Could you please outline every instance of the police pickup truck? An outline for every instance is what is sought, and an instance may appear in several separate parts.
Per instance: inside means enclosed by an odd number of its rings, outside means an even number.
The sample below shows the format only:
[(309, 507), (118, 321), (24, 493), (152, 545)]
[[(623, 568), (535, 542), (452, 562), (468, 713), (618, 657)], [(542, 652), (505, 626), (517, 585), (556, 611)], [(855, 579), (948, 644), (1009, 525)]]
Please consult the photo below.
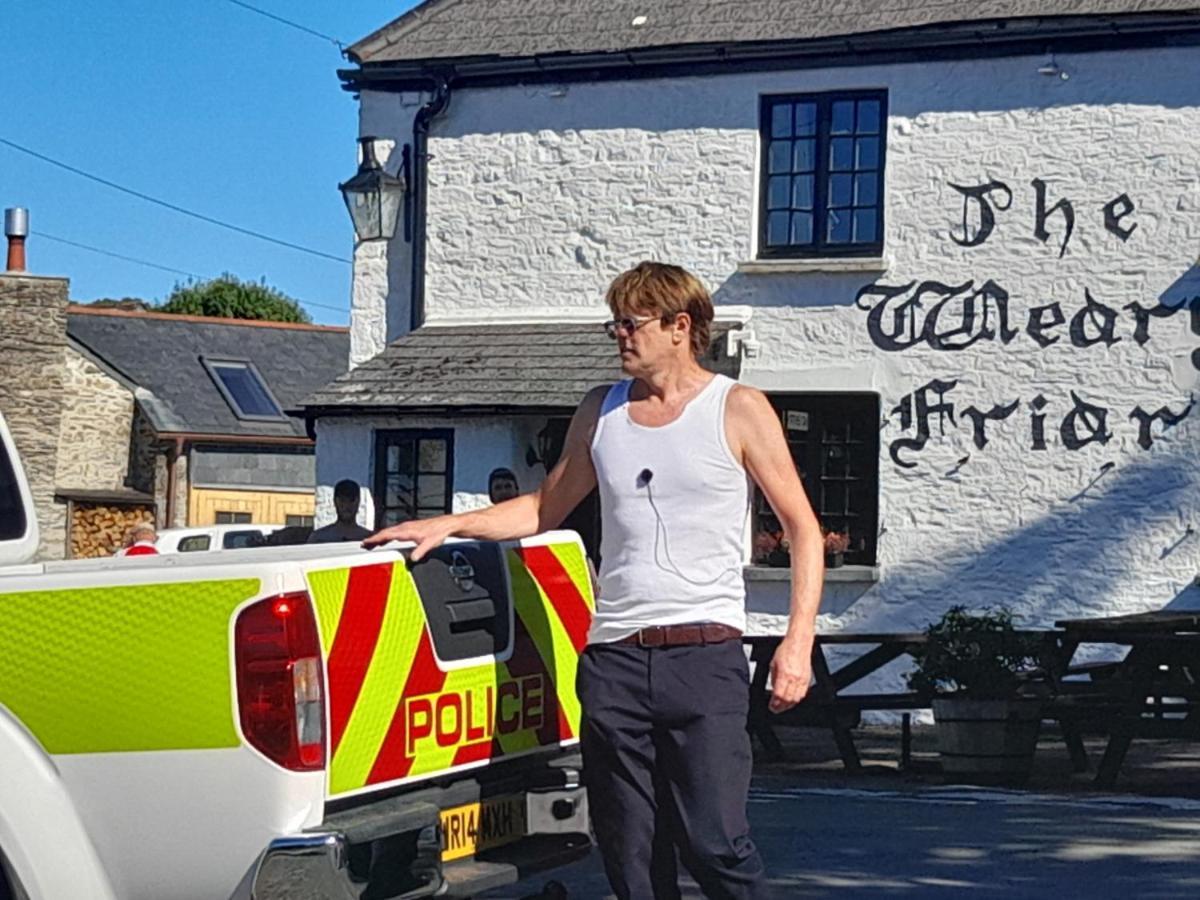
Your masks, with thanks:
[(594, 604), (585, 556), (576, 535), (558, 531), (510, 544), (451, 542), (412, 566), (400, 544), (369, 552), (347, 544), (29, 564), (39, 540), (30, 492), (0, 416), (0, 721), (0, 897), (4, 900), (157, 900), (215, 898), (371, 900), (470, 895), (582, 857), (591, 849), (576, 745), (580, 713), (573, 680)]

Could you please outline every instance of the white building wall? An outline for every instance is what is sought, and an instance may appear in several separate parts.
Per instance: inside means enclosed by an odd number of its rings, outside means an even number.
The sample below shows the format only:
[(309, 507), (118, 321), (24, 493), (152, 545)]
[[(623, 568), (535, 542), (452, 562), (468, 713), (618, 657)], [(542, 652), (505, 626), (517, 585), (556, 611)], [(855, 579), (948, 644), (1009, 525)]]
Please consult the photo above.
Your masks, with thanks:
[[(1130, 612), (1195, 601), (1200, 558), (1200, 412), (1193, 411), (1173, 429), (1151, 428), (1149, 448), (1139, 446), (1134, 410), (1183, 412), (1200, 385), (1192, 354), (1200, 345), (1200, 321), (1184, 312), (1150, 321), (1148, 340), (1138, 341), (1131, 304), (1183, 303), (1200, 292), (1200, 54), (1188, 48), (1058, 56), (1069, 80), (1037, 74), (1043, 59), (1023, 58), (733, 75), (722, 77), (461, 91), (433, 127), (426, 304), (431, 321), (543, 315), (601, 318), (603, 290), (615, 274), (646, 257), (682, 263), (706, 279), (719, 302), (751, 305), (763, 353), (745, 363), (743, 380), (773, 390), (871, 390), (881, 394), (879, 581), (827, 586), (822, 626), (873, 630), (919, 628), (953, 604), (1008, 603), (1035, 625), (1066, 616)], [(765, 273), (738, 268), (755, 257), (759, 101), (763, 94), (866, 88), (888, 90), (885, 259), (860, 271), (810, 273), (782, 264)], [(939, 333), (965, 321), (963, 298), (990, 280), (1007, 291), (1011, 339), (980, 339), (964, 350), (884, 350), (869, 330), (869, 307), (881, 298), (855, 295), (875, 280), (890, 287), (928, 281), (974, 285), (941, 310)], [(897, 407), (915, 408), (921, 389), (935, 379), (957, 383), (946, 395), (955, 419), (932, 417), (926, 446), (892, 461), (888, 446), (917, 432), (903, 427)], [(980, 246), (964, 247), (964, 199), (957, 189), (997, 180), (1012, 189), (1012, 203)], [(755, 627), (777, 629), (787, 605), (784, 584), (751, 583)], [(1076, 215), (1066, 250), (1063, 215), (1050, 213), (1045, 242), (1036, 236), (1035, 178), (1047, 184), (1048, 207), (1068, 198)], [(1045, 333), (1057, 342), (1042, 349), (1028, 330), (1032, 308), (1058, 303), (1066, 323)], [(985, 447), (976, 446), (966, 407), (986, 410), (1018, 402), (1010, 418), (988, 424)], [(1124, 241), (1105, 226), (1104, 206), (1124, 193), (1135, 208), (1119, 225), (1137, 228)], [(942, 295), (902, 312), (901, 326), (919, 331)], [(1071, 414), (1073, 394), (1107, 415), (1102, 430)], [(1085, 291), (1104, 306), (1084, 315), (1079, 347), (1072, 344), (1069, 323), (1085, 307)], [(1034, 400), (1045, 398), (1045, 449), (1034, 449)], [(366, 426), (321, 423), (321, 434), (342, 442)], [(1063, 441), (1063, 419), (1072, 433), (1112, 435), (1070, 450)], [(358, 277), (383, 279), (383, 261), (360, 258)], [(973, 205), (966, 228), (974, 234), (981, 219)], [(463, 466), (472, 453), (466, 440), (455, 456)], [(408, 298), (393, 288), (387, 303), (402, 306)], [(977, 316), (966, 335), (985, 327)]]

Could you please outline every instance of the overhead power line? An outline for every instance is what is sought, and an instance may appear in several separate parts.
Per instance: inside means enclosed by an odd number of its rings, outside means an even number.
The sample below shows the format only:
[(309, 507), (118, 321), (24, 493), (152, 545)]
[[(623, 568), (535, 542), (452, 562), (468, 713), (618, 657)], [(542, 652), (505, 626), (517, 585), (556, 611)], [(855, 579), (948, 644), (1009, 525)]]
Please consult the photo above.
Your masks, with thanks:
[(292, 28), (332, 43), (338, 48), (339, 52), (344, 51), (346, 44), (335, 38), (298, 23), (252, 5), (241, 0), (226, 0), (230, 3)]
[(203, 276), (197, 274), (107, 250), (54, 235), (38, 230), (31, 230), (31, 235), (109, 257), (171, 273), (185, 276), (199, 280), (203, 280)]
[[(198, 281), (210, 280), (213, 276), (206, 276), (108, 250), (47, 233), (43, 231), (31, 229), (31, 236), (45, 239), (108, 257), (159, 270), (192, 278)], [(348, 312), (347, 308), (298, 299), (295, 301), (303, 306), (324, 309), (339, 312), (344, 314)]]
[(283, 240), (202, 214), (124, 186), (65, 163), (0, 136), (0, 143), (18, 151), (54, 166), (110, 188), (184, 215), (231, 231), (314, 256), (342, 263), (349, 264), (351, 260), (308, 247)]

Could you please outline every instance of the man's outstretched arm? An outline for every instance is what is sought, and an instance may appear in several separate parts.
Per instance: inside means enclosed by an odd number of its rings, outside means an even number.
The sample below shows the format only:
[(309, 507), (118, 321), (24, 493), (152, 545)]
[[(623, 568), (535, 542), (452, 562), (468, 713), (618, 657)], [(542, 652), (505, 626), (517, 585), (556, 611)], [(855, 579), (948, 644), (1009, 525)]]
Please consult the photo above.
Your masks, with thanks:
[(823, 540), (819, 525), (798, 475), (777, 413), (763, 393), (755, 389), (740, 386), (732, 391), (729, 401), (727, 431), (749, 474), (762, 490), (781, 525), (790, 547), (791, 565), (791, 596), (787, 630), (771, 663), (772, 689), (771, 710), (780, 712), (798, 703), (807, 693), (811, 679), (811, 657), (815, 635), (815, 618), (820, 604), (824, 571)]
[(395, 540), (416, 542), (411, 558), (416, 562), (450, 536), (487, 540), (509, 540), (522, 538), (555, 528), (596, 485), (596, 477), (590, 454), (590, 447), (601, 405), (607, 389), (602, 387), (592, 390), (583, 400), (573, 416), (564, 445), (562, 456), (537, 490), (485, 509), (404, 522), (381, 530), (363, 541), (363, 546), (372, 547)]

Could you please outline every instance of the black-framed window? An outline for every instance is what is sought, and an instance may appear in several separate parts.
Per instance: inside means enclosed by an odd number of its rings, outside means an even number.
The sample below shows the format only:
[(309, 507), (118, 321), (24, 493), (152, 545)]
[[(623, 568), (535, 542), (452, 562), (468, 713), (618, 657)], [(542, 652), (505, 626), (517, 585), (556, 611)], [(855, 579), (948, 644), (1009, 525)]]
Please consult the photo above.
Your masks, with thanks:
[(374, 484), (376, 520), (377, 527), (383, 527), (416, 518), (425, 518), (452, 512), (453, 448), (453, 429), (401, 429), (376, 431)]
[(279, 404), (252, 362), (244, 360), (223, 360), (202, 358), (202, 362), (209, 372), (220, 392), (232, 410), (241, 420), (276, 420), (286, 418)]
[(314, 516), (308, 515), (287, 514), (285, 517), (285, 527), (305, 527), (312, 528), (314, 525)]
[(761, 147), (759, 256), (764, 258), (818, 256), (877, 256), (882, 254), (884, 227), (884, 182), (887, 99), (886, 91), (849, 91), (764, 97), (760, 114)]
[(215, 524), (220, 525), (243, 524), (248, 524), (252, 523), (252, 513), (241, 511), (216, 511), (215, 516)]
[[(880, 397), (876, 394), (847, 393), (833, 394), (775, 395), (769, 399), (779, 414), (790, 449), (810, 501), (824, 530), (849, 533), (850, 544), (844, 556), (847, 564), (875, 565), (878, 522)], [(752, 563), (760, 565), (786, 566), (790, 562), (786, 549), (778, 545), (783, 530), (761, 491), (756, 491)]]

